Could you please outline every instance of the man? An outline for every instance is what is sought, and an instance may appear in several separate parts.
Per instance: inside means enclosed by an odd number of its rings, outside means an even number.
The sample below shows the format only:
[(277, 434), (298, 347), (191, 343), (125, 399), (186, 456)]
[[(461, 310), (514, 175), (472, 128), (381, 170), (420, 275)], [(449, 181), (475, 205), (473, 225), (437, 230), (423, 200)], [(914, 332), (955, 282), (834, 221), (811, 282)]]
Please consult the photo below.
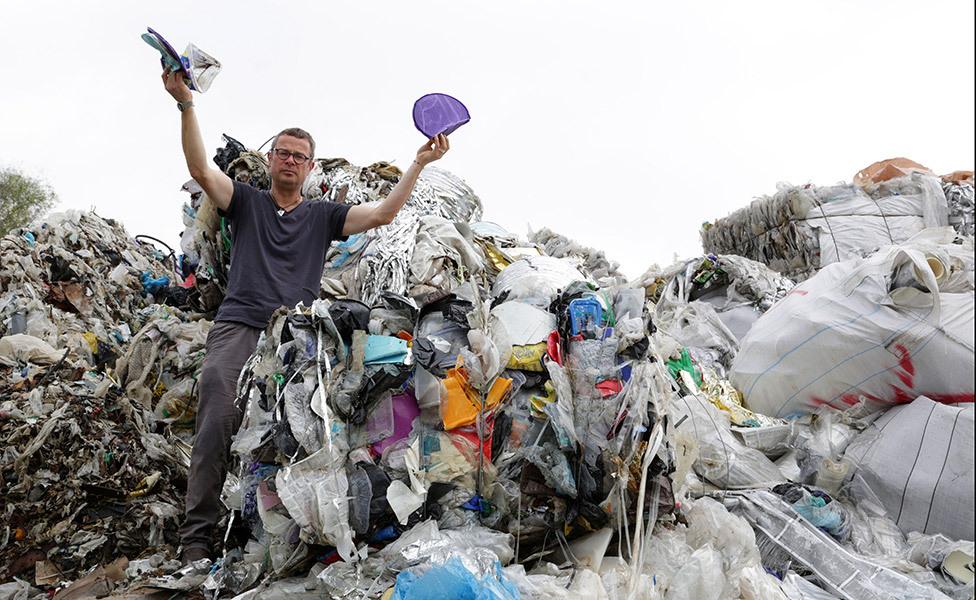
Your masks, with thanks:
[(426, 142), (390, 194), (382, 202), (353, 206), (325, 201), (305, 201), (301, 195), (302, 184), (313, 167), (315, 144), (309, 133), (297, 128), (285, 129), (276, 136), (268, 155), (272, 183), (270, 191), (262, 191), (232, 179), (209, 165), (195, 114), (192, 94), (181, 74), (166, 70), (162, 74), (164, 85), (181, 111), (183, 151), (190, 174), (230, 223), (234, 234), (227, 292), (207, 339), (205, 356), (198, 385), (199, 395), (196, 431), (187, 486), (185, 521), (180, 533), (184, 563), (209, 557), (214, 527), (219, 517), (219, 497), (227, 468), (229, 448), (242, 416), (234, 404), (237, 379), (245, 361), (253, 353), (261, 331), (266, 327), (272, 312), (282, 305), (292, 307), (302, 300), (308, 307), (318, 296), (326, 252), (333, 240), (390, 223), (407, 200), (424, 166), (442, 157), (450, 149), (446, 136), (440, 135)]

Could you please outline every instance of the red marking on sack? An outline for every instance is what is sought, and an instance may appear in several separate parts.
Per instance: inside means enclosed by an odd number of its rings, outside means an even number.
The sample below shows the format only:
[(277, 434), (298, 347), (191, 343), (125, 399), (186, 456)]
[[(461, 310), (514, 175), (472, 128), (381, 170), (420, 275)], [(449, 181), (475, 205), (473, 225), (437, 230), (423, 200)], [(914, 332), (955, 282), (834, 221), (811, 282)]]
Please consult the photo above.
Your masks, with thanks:
[(894, 384), (889, 384), (890, 394), (881, 397), (866, 393), (862, 390), (853, 390), (840, 396), (835, 400), (828, 401), (818, 397), (810, 397), (811, 404), (815, 407), (826, 405), (841, 409), (847, 406), (854, 406), (863, 398), (876, 403), (893, 405), (906, 404), (912, 402), (919, 396), (925, 396), (936, 402), (944, 404), (972, 403), (976, 402), (973, 392), (957, 393), (928, 393), (914, 389), (914, 378), (916, 371), (909, 349), (901, 344), (896, 344), (893, 349), (898, 358), (898, 362), (887, 369), (894, 372), (904, 387)]
[(915, 368), (912, 361), (910, 352), (903, 344), (895, 344), (895, 350), (899, 358), (898, 366), (900, 370), (895, 373), (903, 384), (910, 389), (913, 388), (913, 384), (915, 372)]
[(896, 404), (902, 404), (912, 402), (920, 395), (909, 388), (909, 390), (905, 390), (895, 385), (890, 385), (893, 391), (893, 395), (890, 402)]

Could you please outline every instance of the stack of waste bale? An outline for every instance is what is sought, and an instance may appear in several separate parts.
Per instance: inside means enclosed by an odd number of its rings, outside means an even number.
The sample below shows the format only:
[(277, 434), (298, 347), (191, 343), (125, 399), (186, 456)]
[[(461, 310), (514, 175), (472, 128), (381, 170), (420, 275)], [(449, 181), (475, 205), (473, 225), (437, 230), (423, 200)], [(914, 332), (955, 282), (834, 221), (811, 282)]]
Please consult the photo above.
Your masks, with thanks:
[(806, 279), (825, 266), (854, 257), (864, 257), (884, 246), (902, 243), (926, 228), (951, 225), (962, 235), (973, 235), (973, 186), (971, 173), (959, 172), (940, 178), (924, 167), (906, 159), (891, 159), (876, 163), (858, 173), (853, 182), (822, 187), (811, 185), (796, 186), (781, 184), (776, 194), (762, 197), (725, 217), (704, 225), (701, 231), (702, 246), (707, 253), (740, 255), (760, 262), (798, 282)]

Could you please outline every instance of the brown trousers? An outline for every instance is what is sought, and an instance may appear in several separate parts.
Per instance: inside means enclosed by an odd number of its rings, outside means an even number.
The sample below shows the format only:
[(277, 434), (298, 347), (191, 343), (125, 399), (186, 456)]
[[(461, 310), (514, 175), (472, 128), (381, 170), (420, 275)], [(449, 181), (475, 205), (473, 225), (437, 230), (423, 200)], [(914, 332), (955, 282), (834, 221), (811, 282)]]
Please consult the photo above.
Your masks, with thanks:
[(193, 446), (185, 502), (185, 520), (180, 532), (182, 547), (211, 549), (214, 529), (220, 515), (220, 496), (229, 463), (231, 442), (241, 422), (242, 414), (235, 405), (236, 386), (242, 367), (254, 351), (262, 329), (238, 323), (221, 321), (215, 323), (208, 334), (205, 354), (198, 386), (198, 410), (196, 420), (196, 433)]

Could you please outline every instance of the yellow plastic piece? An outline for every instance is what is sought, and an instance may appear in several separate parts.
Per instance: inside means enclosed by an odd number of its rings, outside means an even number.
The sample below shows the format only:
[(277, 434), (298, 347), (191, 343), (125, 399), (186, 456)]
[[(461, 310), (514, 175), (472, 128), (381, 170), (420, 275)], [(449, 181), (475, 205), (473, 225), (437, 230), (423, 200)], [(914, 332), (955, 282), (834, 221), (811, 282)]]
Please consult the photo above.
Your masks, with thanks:
[(545, 396), (537, 396), (535, 395), (530, 397), (530, 403), (532, 415), (537, 418), (543, 419), (548, 418), (543, 408), (557, 400), (556, 390), (551, 381), (547, 381), (544, 386)]
[(512, 347), (512, 353), (506, 367), (510, 369), (537, 372), (544, 372), (545, 370), (543, 359), (547, 351), (547, 346), (546, 342), (541, 342), (536, 344)]
[(98, 340), (96, 334), (90, 331), (86, 332), (82, 334), (83, 339), (84, 338), (93, 354), (97, 353), (98, 349)]

